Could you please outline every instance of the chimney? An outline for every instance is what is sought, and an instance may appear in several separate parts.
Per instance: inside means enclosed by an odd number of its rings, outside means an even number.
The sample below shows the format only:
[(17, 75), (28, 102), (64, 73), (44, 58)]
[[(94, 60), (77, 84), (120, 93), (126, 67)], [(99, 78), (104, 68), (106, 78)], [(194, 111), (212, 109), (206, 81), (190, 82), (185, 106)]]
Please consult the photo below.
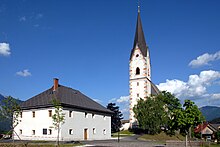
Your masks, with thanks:
[(59, 83), (58, 81), (60, 80), (58, 78), (54, 78), (54, 82), (53, 91), (56, 91), (58, 87)]

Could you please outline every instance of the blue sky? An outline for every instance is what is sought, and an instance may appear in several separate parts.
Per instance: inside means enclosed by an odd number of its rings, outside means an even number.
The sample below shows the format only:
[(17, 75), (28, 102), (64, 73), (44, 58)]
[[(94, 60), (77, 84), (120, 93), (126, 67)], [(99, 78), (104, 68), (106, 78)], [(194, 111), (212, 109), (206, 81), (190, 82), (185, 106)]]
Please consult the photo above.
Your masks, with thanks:
[[(71, 87), (80, 91), (104, 105), (110, 102), (116, 102), (121, 108), (126, 118), (128, 110), (128, 99), (129, 89), (128, 84), (129, 76), (128, 71), (129, 57), (133, 44), (137, 15), (137, 1), (133, 0), (92, 0), (68, 0), (64, 1), (58, 0), (40, 0), (36, 1), (32, 0), (22, 0), (18, 1), (8, 0), (0, 0), (0, 93), (5, 96), (9, 95), (24, 100), (42, 92), (52, 86), (54, 77), (60, 78), (60, 84)], [(186, 98), (194, 100), (199, 106), (220, 104), (220, 9), (220, 0), (192, 0), (145, 0), (141, 2), (141, 18), (146, 40), (150, 50), (152, 73), (152, 81), (162, 90), (167, 90), (179, 97), (182, 102)]]

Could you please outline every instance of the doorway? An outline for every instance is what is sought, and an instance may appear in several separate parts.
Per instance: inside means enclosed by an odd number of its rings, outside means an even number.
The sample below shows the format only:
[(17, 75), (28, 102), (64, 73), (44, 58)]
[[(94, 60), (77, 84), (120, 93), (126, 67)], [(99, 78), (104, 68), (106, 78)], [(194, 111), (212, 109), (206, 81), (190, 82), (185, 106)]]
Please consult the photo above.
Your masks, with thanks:
[(84, 129), (84, 140), (87, 140), (88, 138), (88, 129), (86, 129), (88, 128)]

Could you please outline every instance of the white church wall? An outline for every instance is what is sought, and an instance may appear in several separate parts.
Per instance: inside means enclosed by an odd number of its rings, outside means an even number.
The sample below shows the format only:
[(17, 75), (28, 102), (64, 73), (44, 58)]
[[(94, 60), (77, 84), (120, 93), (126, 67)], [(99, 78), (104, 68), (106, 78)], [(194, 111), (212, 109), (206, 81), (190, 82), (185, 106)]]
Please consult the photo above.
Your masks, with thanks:
[[(150, 62), (150, 61), (149, 57), (143, 57), (143, 56), (139, 48), (136, 48), (133, 53), (132, 57), (130, 61), (130, 82), (129, 80), (130, 86), (130, 123), (136, 122), (135, 121), (133, 109), (133, 108), (137, 103), (137, 102), (140, 98), (144, 99), (151, 94), (151, 85), (149, 81), (150, 79), (150, 65), (146, 62)], [(140, 70), (140, 74), (137, 75), (136, 72), (137, 66)]]

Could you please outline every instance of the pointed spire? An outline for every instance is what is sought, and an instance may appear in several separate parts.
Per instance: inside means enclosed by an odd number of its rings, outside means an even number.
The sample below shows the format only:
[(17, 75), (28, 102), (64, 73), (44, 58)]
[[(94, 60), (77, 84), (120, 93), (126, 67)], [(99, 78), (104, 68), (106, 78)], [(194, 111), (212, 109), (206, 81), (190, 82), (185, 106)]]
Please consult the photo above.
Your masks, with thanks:
[(140, 13), (140, 0), (138, 0), (138, 13)]
[(133, 47), (133, 49), (131, 53), (131, 57), (129, 58), (131, 58), (135, 48), (138, 47), (141, 51), (144, 57), (148, 56), (147, 55), (147, 52), (148, 48), (146, 44), (143, 30), (141, 21), (140, 12), (140, 7), (138, 4), (138, 14), (136, 28), (135, 37)]

